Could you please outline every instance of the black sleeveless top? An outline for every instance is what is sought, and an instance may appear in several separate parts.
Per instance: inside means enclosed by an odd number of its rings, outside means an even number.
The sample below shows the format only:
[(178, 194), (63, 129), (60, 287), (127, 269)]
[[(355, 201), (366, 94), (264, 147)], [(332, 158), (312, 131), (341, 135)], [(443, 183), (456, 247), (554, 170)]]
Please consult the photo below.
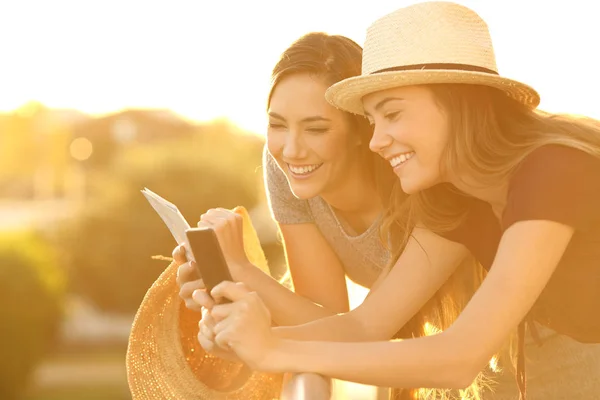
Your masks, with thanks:
[[(574, 234), (555, 271), (530, 312), (528, 317), (558, 332), (581, 342), (600, 344), (600, 159), (577, 149), (558, 145), (546, 145), (532, 152), (519, 167), (511, 179), (506, 206), (500, 221), (495, 217), (489, 204), (476, 199), (470, 199), (467, 216), (462, 224), (455, 230), (441, 234), (446, 238), (465, 245), (484, 267), (489, 270), (492, 266), (502, 234), (515, 222), (529, 220), (550, 220), (574, 227)], [(523, 398), (525, 394), (525, 381), (523, 343), (525, 323), (521, 323), (519, 330), (519, 358), (517, 366), (517, 379)], [(531, 251), (544, 251), (544, 248), (532, 248)]]

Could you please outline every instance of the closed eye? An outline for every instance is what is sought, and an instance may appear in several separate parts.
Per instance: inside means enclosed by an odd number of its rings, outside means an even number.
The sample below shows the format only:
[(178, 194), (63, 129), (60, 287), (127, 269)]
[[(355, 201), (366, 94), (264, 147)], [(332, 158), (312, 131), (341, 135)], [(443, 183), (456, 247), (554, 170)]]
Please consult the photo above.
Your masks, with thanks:
[(313, 133), (317, 133), (318, 134), (327, 132), (330, 129), (328, 128), (307, 128), (306, 130), (309, 132)]
[(271, 129), (283, 129), (284, 127), (284, 125), (276, 123), (269, 122), (268, 127)]
[(384, 115), (385, 118), (389, 121), (393, 121), (397, 119), (397, 117), (402, 113), (399, 111), (394, 111), (396, 112), (391, 112)]

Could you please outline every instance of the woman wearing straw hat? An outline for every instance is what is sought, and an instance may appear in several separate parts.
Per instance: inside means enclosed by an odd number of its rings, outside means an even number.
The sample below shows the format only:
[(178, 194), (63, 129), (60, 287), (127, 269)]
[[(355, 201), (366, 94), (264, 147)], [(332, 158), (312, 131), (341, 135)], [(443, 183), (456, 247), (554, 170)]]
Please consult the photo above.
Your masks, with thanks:
[[(234, 303), (214, 306), (207, 295), (196, 296), (199, 303), (211, 309), (201, 323), (199, 341), (206, 350), (229, 348), (252, 367), (268, 371), (310, 371), (351, 381), (395, 387), (463, 388), (469, 385), (496, 352), (504, 369), (512, 367), (503, 356), (503, 347), (515, 331), (517, 335), (516, 385), (520, 396), (532, 399), (596, 398), (600, 390), (600, 294), (600, 170), (600, 122), (589, 119), (555, 115), (536, 110), (540, 98), (533, 88), (498, 74), (488, 27), (473, 10), (449, 2), (430, 2), (403, 8), (376, 21), (367, 32), (361, 76), (343, 80), (328, 89), (326, 99), (338, 108), (367, 116), (375, 128), (370, 148), (390, 163), (399, 180), (393, 194), (403, 200), (391, 202), (383, 226), (400, 225), (408, 234), (393, 241), (395, 249), (390, 272), (358, 309), (297, 327), (270, 328), (269, 313), (258, 296), (243, 285), (224, 282), (212, 291), (213, 298), (228, 297)], [(422, 338), (384, 342), (440, 288), (462, 260), (471, 253), (489, 273), (459, 318), (445, 331)], [(238, 220), (230, 218), (214, 222), (222, 247), (232, 256), (238, 243), (230, 238)], [(498, 386), (499, 393), (485, 393), (485, 398), (500, 398), (511, 390), (508, 383)], [(230, 256), (229, 263), (245, 262)]]

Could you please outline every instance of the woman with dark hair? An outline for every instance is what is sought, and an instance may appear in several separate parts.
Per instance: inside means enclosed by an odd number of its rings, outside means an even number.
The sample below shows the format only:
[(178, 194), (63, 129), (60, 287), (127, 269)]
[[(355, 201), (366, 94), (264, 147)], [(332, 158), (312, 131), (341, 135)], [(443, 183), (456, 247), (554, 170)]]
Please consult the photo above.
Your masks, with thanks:
[[(230, 265), (230, 271), (235, 281), (244, 283), (259, 293), (269, 308), (274, 323), (281, 326), (298, 325), (350, 310), (345, 276), (365, 287), (371, 287), (388, 261), (390, 253), (381, 242), (379, 230), (382, 212), (395, 178), (387, 163), (368, 149), (373, 129), (364, 117), (338, 110), (325, 101), (325, 91), (332, 84), (360, 74), (362, 48), (347, 37), (322, 33), (310, 33), (300, 38), (284, 51), (272, 72), (272, 83), (267, 105), (268, 120), (267, 141), (263, 156), (263, 168), (270, 208), (282, 234), (293, 292), (253, 265)], [(186, 262), (182, 248), (176, 248), (173, 255), (180, 264), (178, 278), (181, 290), (180, 295), (188, 307), (201, 311), (192, 296), (204, 287), (193, 266)], [(329, 381), (306, 375), (295, 379), (308, 379), (313, 388), (326, 387)]]

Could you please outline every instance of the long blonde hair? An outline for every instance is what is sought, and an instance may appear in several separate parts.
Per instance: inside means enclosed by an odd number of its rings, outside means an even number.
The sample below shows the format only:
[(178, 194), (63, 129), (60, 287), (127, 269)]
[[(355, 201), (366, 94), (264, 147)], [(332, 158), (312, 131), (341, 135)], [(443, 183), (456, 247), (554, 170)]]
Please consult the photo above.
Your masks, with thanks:
[[(510, 178), (516, 169), (529, 154), (543, 146), (553, 144), (571, 147), (600, 158), (600, 122), (590, 118), (554, 114), (538, 110), (532, 110), (505, 95), (497, 89), (475, 85), (442, 84), (429, 86), (441, 108), (447, 112), (450, 125), (450, 138), (442, 159), (441, 172), (463, 170), (483, 186), (493, 186)], [(458, 191), (452, 185), (446, 184), (425, 190), (413, 196), (409, 196), (407, 207), (411, 215), (418, 215), (419, 221), (434, 232), (443, 232), (453, 229), (460, 223), (468, 205), (470, 197)], [(390, 209), (390, 217), (395, 211)]]
[[(449, 142), (443, 154), (440, 173), (444, 175), (448, 171), (464, 171), (482, 185), (493, 186), (510, 178), (516, 169), (531, 152), (545, 145), (554, 144), (575, 148), (600, 158), (600, 122), (589, 118), (554, 114), (528, 108), (496, 89), (477, 85), (441, 84), (427, 86), (433, 93), (438, 105), (448, 114), (450, 130)], [(470, 197), (449, 184), (441, 184), (409, 196), (403, 193), (398, 182), (395, 183), (382, 225), (382, 237), (393, 237), (392, 254), (390, 268), (396, 262), (407, 243), (417, 221), (433, 232), (440, 233), (447, 232), (459, 226), (468, 212)], [(453, 323), (483, 279), (484, 273), (480, 266), (473, 268), (476, 263), (472, 258), (463, 263), (451, 278), (399, 333), (400, 337), (416, 337), (432, 334), (431, 325), (436, 326), (433, 331), (446, 329)], [(476, 399), (480, 398), (481, 386), (487, 383), (486, 374), (482, 373), (461, 396)], [(446, 392), (422, 389), (412, 391), (411, 398), (444, 398)]]

